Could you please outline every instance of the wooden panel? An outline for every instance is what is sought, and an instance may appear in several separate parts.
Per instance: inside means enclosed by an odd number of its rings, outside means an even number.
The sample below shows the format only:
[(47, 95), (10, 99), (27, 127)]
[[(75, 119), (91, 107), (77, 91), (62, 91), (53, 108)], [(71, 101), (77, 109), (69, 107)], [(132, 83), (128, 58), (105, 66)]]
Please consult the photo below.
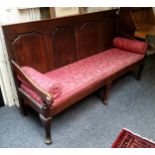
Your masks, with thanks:
[(97, 22), (95, 21), (88, 21), (90, 22), (86, 22), (81, 25), (78, 32), (78, 57), (79, 59), (87, 57), (99, 52), (100, 47), (99, 46), (100, 39), (99, 34), (99, 26)]
[[(112, 47), (113, 38), (117, 35), (116, 29), (117, 25), (116, 20), (115, 18), (107, 18), (109, 19), (104, 19), (106, 20), (102, 21), (101, 26), (101, 49), (104, 50)], [(108, 26), (108, 30), (107, 28)]]
[(57, 68), (63, 66), (72, 62), (76, 61), (76, 45), (74, 31), (73, 27), (69, 26), (64, 26), (62, 27), (56, 27), (52, 32), (52, 42), (53, 46), (54, 60), (55, 68)]
[(18, 37), (13, 40), (12, 45), (14, 50), (13, 51), (15, 59), (15, 61), (19, 63), (21, 65), (27, 65), (33, 67), (38, 70), (42, 72), (46, 72), (48, 69), (48, 64), (47, 66), (49, 59), (48, 61), (48, 56), (45, 44), (44, 38), (41, 34), (37, 33), (29, 33), (25, 34), (18, 35)]
[(143, 6), (142, 8), (140, 7), (136, 8), (130, 8), (131, 13), (133, 17), (133, 19), (135, 23), (135, 24), (144, 23), (155, 24), (155, 16), (153, 10), (153, 8), (149, 7), (144, 8)]
[(133, 37), (134, 35), (134, 31), (136, 30), (136, 26), (134, 22), (133, 18), (130, 11), (128, 10), (130, 9), (126, 9), (122, 8), (120, 9), (119, 20), (119, 30), (120, 34), (122, 34), (126, 36)]
[[(24, 23), (2, 26), (8, 53), (9, 54), (9, 58), (14, 60), (21, 65), (29, 65), (42, 72), (47, 72), (67, 64), (70, 63), (102, 51), (104, 49), (110, 48), (109, 39), (111, 42), (111, 39), (116, 30), (115, 24), (117, 19), (116, 10), (109, 10), (105, 11), (80, 15), (46, 20)], [(113, 20), (107, 20), (113, 18)], [(106, 21), (106, 24), (102, 24)]]
[(148, 21), (149, 24), (155, 24), (155, 16), (153, 8), (151, 8), (146, 11), (146, 16), (145, 21)]

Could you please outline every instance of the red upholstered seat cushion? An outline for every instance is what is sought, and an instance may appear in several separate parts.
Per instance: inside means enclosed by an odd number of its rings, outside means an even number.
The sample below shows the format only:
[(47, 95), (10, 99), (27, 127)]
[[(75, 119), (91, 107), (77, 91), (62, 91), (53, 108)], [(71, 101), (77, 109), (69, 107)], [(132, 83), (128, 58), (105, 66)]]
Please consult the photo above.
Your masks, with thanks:
[(124, 50), (140, 54), (145, 54), (147, 49), (147, 44), (145, 42), (134, 40), (124, 38), (118, 37), (116, 37), (113, 41), (113, 45), (118, 48)]
[[(59, 82), (57, 82), (54, 78), (54, 80), (51, 78), (50, 78), (43, 74), (30, 67), (25, 66), (23, 67), (22, 68), (22, 69), (26, 75), (28, 75), (31, 80), (33, 81), (44, 90), (51, 94), (54, 99), (58, 98), (61, 94), (61, 86)], [(31, 86), (30, 86), (23, 80), (18, 76), (17, 77), (22, 83), (23, 84), (29, 88), (31, 88)]]
[[(58, 98), (54, 100), (53, 107), (53, 113), (57, 113), (63, 109), (61, 108), (65, 108), (69, 105), (63, 105), (62, 107), (63, 101), (64, 101), (68, 99), (75, 94), (77, 94), (82, 90), (94, 84), (95, 82), (103, 80), (119, 71), (128, 66), (140, 60), (145, 56), (143, 55), (134, 53), (114, 48), (109, 50), (108, 50), (84, 59), (76, 62), (46, 73), (45, 75), (54, 80), (58, 81), (61, 85), (61, 96)], [(41, 99), (34, 91), (31, 96), (35, 99), (40, 103)], [(22, 89), (30, 94), (29, 88), (26, 88), (26, 89), (22, 87)]]
[(21, 84), (21, 89), (25, 91), (23, 92), (25, 92), (30, 96), (36, 101), (38, 102), (36, 103), (42, 104), (43, 102), (40, 96), (38, 95), (36, 94), (38, 93), (36, 93), (30, 88), (26, 85), (22, 83)]

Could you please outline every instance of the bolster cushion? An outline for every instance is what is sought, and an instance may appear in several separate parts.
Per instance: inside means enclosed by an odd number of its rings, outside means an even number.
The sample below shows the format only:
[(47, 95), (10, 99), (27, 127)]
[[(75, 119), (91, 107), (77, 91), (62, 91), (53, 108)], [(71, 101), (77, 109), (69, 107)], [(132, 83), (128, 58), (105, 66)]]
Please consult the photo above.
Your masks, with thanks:
[(146, 52), (147, 48), (147, 44), (145, 42), (134, 40), (123, 38), (119, 37), (115, 37), (117, 38), (114, 38), (113, 43), (114, 46), (122, 50), (130, 51), (131, 52), (144, 55)]
[[(50, 94), (51, 94), (54, 99), (58, 98), (61, 94), (61, 85), (56, 81), (52, 79), (41, 73), (30, 67), (25, 66), (23, 67), (22, 68), (22, 69), (27, 76), (33, 81), (41, 88)], [(25, 85), (30, 88), (31, 88), (25, 81), (18, 76), (16, 77)]]

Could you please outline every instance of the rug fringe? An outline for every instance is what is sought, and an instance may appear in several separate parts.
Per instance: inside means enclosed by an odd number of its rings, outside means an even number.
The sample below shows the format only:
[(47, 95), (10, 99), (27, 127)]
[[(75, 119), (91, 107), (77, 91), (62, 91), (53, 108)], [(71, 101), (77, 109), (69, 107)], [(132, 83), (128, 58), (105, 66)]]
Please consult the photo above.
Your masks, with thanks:
[(126, 128), (121, 129), (123, 130), (123, 129), (128, 131), (135, 135), (140, 137), (153, 143), (155, 143), (155, 141), (154, 141), (151, 139), (149, 139), (138, 134), (133, 132), (133, 131), (130, 130)]

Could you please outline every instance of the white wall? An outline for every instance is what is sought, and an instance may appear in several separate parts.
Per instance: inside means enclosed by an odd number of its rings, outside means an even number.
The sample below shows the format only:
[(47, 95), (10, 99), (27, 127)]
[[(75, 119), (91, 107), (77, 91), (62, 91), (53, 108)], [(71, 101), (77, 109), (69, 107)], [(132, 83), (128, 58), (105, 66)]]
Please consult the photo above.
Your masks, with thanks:
[(29, 9), (18, 9), (19, 19), (20, 22), (33, 21), (42, 19), (41, 18), (40, 12), (39, 8), (31, 8)]
[(40, 20), (40, 9), (38, 8), (26, 8), (28, 9), (24, 8), (25, 9), (17, 8), (1, 8), (0, 11), (0, 24), (6, 24), (17, 23), (31, 21), (36, 20)]
[(100, 11), (109, 10), (113, 8), (111, 7), (87, 7), (87, 11), (88, 13)]
[(14, 83), (12, 74), (9, 61), (8, 59), (8, 55), (6, 49), (4, 40), (2, 32), (2, 30), (0, 27), (0, 81), (2, 89), (2, 93), (4, 100), (5, 105), (10, 106), (14, 105), (16, 103), (18, 106), (18, 101), (17, 94), (15, 89), (15, 85)]

